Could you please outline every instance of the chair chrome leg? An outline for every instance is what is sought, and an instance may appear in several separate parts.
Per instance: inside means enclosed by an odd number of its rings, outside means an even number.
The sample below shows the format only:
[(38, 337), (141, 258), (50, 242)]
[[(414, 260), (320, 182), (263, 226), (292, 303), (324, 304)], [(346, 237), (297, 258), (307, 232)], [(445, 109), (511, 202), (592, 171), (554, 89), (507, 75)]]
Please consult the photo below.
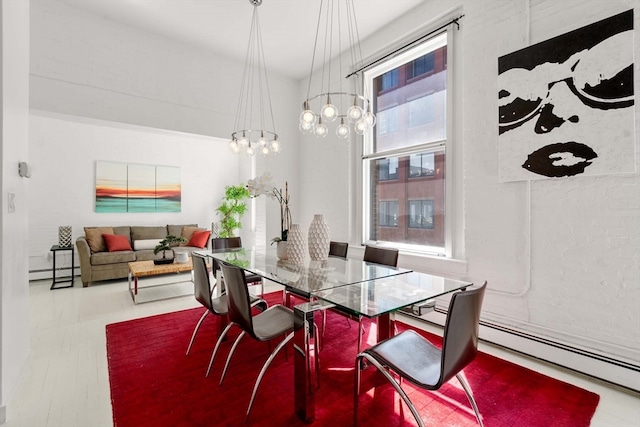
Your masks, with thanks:
[(362, 339), (363, 333), (363, 329), (362, 318), (361, 315), (358, 319), (358, 337), (357, 350), (359, 354), (361, 351)]
[(249, 405), (247, 410), (245, 420), (245, 424), (248, 420), (249, 416), (257, 391), (260, 384), (266, 371), (275, 357), (276, 357), (279, 351), (293, 338), (294, 334), (295, 333), (291, 332), (285, 338), (274, 350), (270, 355), (266, 362), (264, 363), (262, 368), (255, 383), (251, 397)]
[(207, 315), (209, 314), (209, 310), (207, 309), (206, 308), (203, 314), (199, 320), (194, 330), (189, 344), (185, 355), (189, 355), (190, 350), (194, 341), (199, 328)]
[(359, 397), (360, 391), (361, 369), (362, 357), (359, 353), (356, 358), (355, 367), (355, 374), (354, 397), (354, 411), (353, 426), (356, 427), (358, 426), (358, 415)]
[(456, 377), (462, 386), (475, 413), (478, 423), (482, 427), (484, 427), (478, 408), (472, 393), (471, 389), (466, 381), (463, 376), (461, 371), (456, 376)]
[(214, 348), (207, 371), (205, 376), (208, 377), (212, 366), (216, 355), (220, 345), (223, 342), (224, 338), (233, 325), (233, 323), (229, 323), (225, 328), (218, 339)]
[[(420, 417), (417, 410), (407, 395), (397, 382), (391, 375), (377, 360), (366, 353), (360, 353), (356, 360), (360, 358), (364, 358), (377, 368), (393, 386), (409, 408), (419, 426), (420, 427), (425, 427), (424, 423)], [(356, 370), (358, 367), (356, 364)]]
[(221, 377), (219, 384), (220, 385), (222, 385), (227, 370), (231, 359), (234, 353), (237, 346), (242, 338), (245, 336), (246, 332), (243, 330), (236, 339), (230, 351), (225, 364)]

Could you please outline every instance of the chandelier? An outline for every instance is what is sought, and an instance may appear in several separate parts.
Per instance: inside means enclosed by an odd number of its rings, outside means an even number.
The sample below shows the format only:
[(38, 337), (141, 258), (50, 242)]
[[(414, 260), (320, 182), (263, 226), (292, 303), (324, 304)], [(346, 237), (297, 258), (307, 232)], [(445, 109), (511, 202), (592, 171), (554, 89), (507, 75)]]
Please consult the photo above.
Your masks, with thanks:
[[(258, 11), (258, 6), (262, 5), (262, 0), (248, 0), (254, 7), (248, 45), (246, 54), (240, 94), (234, 127), (229, 144), (229, 149), (236, 154), (243, 152), (249, 156), (253, 156), (257, 150), (265, 155), (272, 153), (278, 153), (280, 149), (280, 143), (275, 128), (264, 56)], [(270, 129), (265, 128), (265, 117), (270, 120)]]
[[(371, 111), (371, 101), (357, 92), (357, 73), (353, 72), (344, 78), (342, 54), (346, 47), (343, 43), (343, 38), (347, 40), (352, 70), (357, 68), (363, 63), (353, 0), (321, 0), (306, 100), (303, 103), (303, 110), (300, 116), (299, 128), (301, 132), (312, 134), (319, 138), (325, 138), (329, 131), (327, 124), (336, 123), (335, 134), (341, 138), (348, 138), (353, 128), (357, 135), (363, 135), (375, 126), (376, 118)], [(316, 58), (322, 61), (320, 81), (320, 94), (310, 95)], [(332, 89), (333, 56), (336, 56), (339, 82), (338, 88)], [(352, 76), (356, 77), (352, 81), (352, 90), (343, 89), (343, 81)]]

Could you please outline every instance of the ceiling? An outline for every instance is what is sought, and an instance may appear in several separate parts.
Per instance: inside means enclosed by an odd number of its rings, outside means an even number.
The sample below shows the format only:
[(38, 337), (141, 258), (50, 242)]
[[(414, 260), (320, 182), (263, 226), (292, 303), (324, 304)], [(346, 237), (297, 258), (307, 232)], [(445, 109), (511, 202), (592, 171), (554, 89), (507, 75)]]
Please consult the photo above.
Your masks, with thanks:
[[(111, 20), (186, 43), (207, 47), (222, 55), (244, 62), (248, 41), (253, 7), (249, 0), (58, 0)], [(320, 0), (264, 0), (258, 9), (267, 69), (297, 79), (305, 78), (310, 71)], [(360, 41), (427, 0), (353, 0)]]

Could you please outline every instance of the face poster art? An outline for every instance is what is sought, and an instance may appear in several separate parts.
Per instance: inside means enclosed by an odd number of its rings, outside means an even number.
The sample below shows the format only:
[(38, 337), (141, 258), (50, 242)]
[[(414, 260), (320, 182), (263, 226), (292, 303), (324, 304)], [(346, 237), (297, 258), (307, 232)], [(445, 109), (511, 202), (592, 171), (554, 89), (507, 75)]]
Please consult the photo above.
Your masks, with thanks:
[(635, 172), (633, 61), (633, 9), (620, 14), (506, 55), (499, 58), (498, 94), (499, 98), (499, 134), (498, 138), (500, 181), (511, 181)]

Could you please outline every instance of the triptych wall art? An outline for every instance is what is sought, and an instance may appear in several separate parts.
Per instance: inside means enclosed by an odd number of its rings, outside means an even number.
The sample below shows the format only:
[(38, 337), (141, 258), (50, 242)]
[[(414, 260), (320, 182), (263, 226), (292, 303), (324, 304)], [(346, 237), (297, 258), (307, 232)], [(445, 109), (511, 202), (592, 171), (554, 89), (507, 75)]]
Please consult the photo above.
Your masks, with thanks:
[(633, 9), (501, 57), (498, 61), (499, 132), (498, 141), (500, 181), (510, 181), (635, 172), (634, 99), (634, 54)]
[(96, 198), (95, 211), (99, 213), (113, 213), (136, 212), (140, 213), (159, 212), (181, 212), (181, 171), (179, 167), (97, 161), (96, 166)]

